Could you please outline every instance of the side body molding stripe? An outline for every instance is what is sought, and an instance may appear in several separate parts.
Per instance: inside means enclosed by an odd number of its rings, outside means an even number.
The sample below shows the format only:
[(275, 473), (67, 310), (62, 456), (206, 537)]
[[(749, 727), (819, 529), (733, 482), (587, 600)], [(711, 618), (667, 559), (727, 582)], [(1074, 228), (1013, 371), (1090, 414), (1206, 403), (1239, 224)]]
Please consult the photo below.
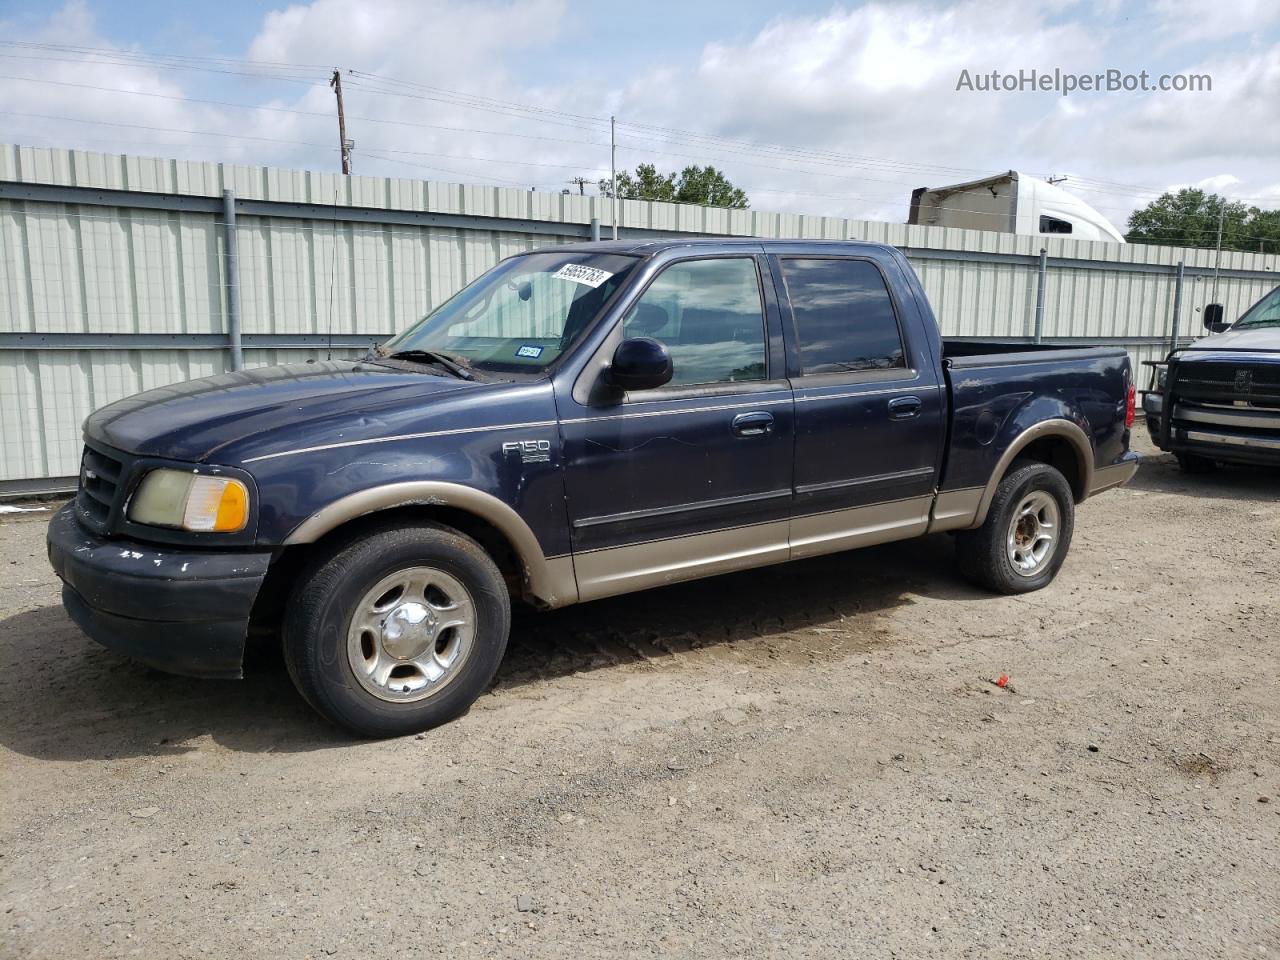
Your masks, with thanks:
[(421, 481), (390, 484), (353, 493), (324, 507), (297, 527), (284, 542), (286, 546), (314, 542), (339, 526), (355, 518), (389, 508), (412, 505), (453, 507), (475, 514), (492, 524), (505, 535), (515, 549), (524, 568), (525, 580), (530, 593), (548, 607), (558, 607), (577, 602), (578, 594), (572, 559), (568, 557), (546, 558), (538, 541), (526, 522), (509, 506), (490, 494), (464, 485), (440, 481)]

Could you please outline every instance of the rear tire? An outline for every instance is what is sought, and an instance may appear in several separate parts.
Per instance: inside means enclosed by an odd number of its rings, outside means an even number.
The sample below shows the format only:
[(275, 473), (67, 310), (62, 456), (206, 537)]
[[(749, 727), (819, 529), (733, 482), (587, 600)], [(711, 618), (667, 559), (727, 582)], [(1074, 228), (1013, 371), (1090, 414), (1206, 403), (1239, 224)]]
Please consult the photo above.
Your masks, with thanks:
[(1186, 473), (1196, 475), (1201, 475), (1215, 472), (1218, 467), (1218, 462), (1200, 455), (1182, 452), (1174, 454), (1181, 470)]
[(1074, 499), (1068, 482), (1057, 469), (1044, 463), (1021, 461), (999, 482), (984, 524), (975, 530), (961, 532), (956, 539), (957, 562), (962, 575), (976, 584), (1000, 593), (1019, 594), (1041, 589), (1053, 580), (1068, 555), (1074, 524)]
[(506, 584), (495, 563), (478, 543), (451, 528), (424, 523), (407, 527), (381, 528), (336, 546), (316, 560), (295, 585), (284, 620), (283, 649), (290, 675), (305, 700), (327, 719), (359, 736), (381, 738), (416, 733), (447, 722), (462, 714), (490, 684), (504, 656), (510, 625), (510, 600)]

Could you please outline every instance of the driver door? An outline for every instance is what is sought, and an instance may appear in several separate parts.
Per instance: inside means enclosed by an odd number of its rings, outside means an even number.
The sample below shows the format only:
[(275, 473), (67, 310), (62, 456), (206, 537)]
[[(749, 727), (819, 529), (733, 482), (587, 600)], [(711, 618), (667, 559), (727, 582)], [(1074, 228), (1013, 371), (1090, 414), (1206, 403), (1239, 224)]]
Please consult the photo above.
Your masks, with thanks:
[(760, 255), (739, 253), (675, 260), (658, 272), (628, 307), (622, 319), (624, 337), (648, 336), (665, 343), (673, 359), (673, 379), (664, 387), (627, 393), (607, 406), (580, 406), (570, 397), (558, 398), (575, 566), (581, 600), (585, 600), (787, 559), (788, 516), (792, 500), (793, 400), (780, 355), (771, 356), (780, 322), (767, 264)]

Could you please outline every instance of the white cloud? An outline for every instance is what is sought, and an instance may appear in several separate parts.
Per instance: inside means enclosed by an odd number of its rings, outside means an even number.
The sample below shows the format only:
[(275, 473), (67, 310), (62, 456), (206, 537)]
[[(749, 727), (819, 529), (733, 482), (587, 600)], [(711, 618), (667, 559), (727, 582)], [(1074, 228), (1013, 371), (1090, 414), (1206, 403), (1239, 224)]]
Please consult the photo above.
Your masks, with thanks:
[(1199, 189), (1215, 193), (1221, 193), (1232, 189), (1241, 183), (1240, 179), (1234, 175), (1229, 173), (1210, 176), (1197, 181), (1194, 186)]
[(1259, 32), (1268, 27), (1280, 22), (1280, 5), (1273, 0), (1215, 0), (1211, 3), (1204, 0), (1153, 0), (1152, 11), (1160, 21), (1159, 31), (1162, 35), (1176, 43), (1194, 43), (1202, 45), (1220, 39)]
[(1024, 137), (1040, 111), (1057, 103), (1045, 97), (956, 91), (961, 69), (975, 73), (1068, 63), (1091, 69), (1099, 63), (1096, 37), (1083, 24), (1051, 21), (1048, 9), (1035, 4), (967, 2), (945, 7), (924, 3), (874, 3), (816, 18), (780, 17), (744, 45), (709, 44), (697, 64), (686, 71), (665, 69), (639, 78), (628, 86), (619, 108), (624, 115), (652, 118), (651, 122), (773, 142), (789, 143), (866, 158), (823, 169), (842, 176), (811, 177), (740, 167), (752, 182), (783, 192), (759, 195), (771, 203), (780, 200), (798, 209), (824, 208), (887, 219), (904, 218), (911, 188), (936, 185), (1029, 164), (1032, 172), (1049, 172), (1058, 165), (1036, 144), (1028, 148)]
[[(37, 78), (40, 82), (0, 79), (0, 100), (28, 115), (7, 121), (5, 140), (146, 154), (333, 169), (337, 162), (334, 97), (327, 83), (331, 64), (419, 84), (453, 87), (501, 99), (537, 102), (543, 95), (517, 85), (502, 66), (513, 52), (549, 43), (555, 37), (566, 11), (563, 0), (474, 4), (463, 10), (454, 4), (405, 0), (361, 5), (321, 0), (265, 14), (261, 29), (240, 57), (264, 63), (310, 64), (310, 85), (274, 83), (265, 97), (261, 86), (238, 80), (222, 81), (223, 92), (202, 93), (212, 76), (111, 61), (107, 56), (74, 63), (74, 55), (47, 51), (4, 72)], [(389, 175), (451, 180), (482, 179), (487, 170), (495, 182), (560, 182), (569, 172), (529, 165), (456, 162), (437, 156), (415, 156), (413, 152), (539, 159), (547, 152), (540, 147), (472, 135), (359, 120), (360, 116), (466, 128), (535, 130), (503, 112), (482, 113), (432, 99), (433, 92), (409, 85), (392, 87), (367, 78), (349, 76), (344, 80), (351, 135), (357, 140), (356, 167), (372, 173), (376, 165), (360, 151), (397, 150), (396, 161), (377, 161), (376, 170)], [(116, 61), (131, 53), (103, 39), (84, 0), (72, 0), (33, 32), (5, 31), (13, 39), (116, 51)], [(260, 104), (260, 109), (246, 110), (192, 101), (200, 98)], [(445, 172), (475, 167), (476, 179)], [(123, 96), (122, 90), (139, 90), (150, 96)], [(116, 123), (97, 125), (76, 120), (102, 120)]]
[[(65, 55), (62, 59), (32, 60), (5, 60), (5, 74), (38, 78), (39, 82), (0, 78), (0, 102), (15, 112), (6, 121), (7, 139), (61, 140), (68, 146), (101, 138), (107, 141), (155, 141), (157, 131), (163, 130), (169, 143), (191, 144), (203, 139), (175, 131), (211, 128), (216, 134), (223, 126), (216, 111), (180, 102), (183, 92), (180, 85), (164, 73), (144, 65), (102, 62), (92, 63)], [(104, 41), (97, 33), (93, 16), (83, 0), (72, 0), (38, 29), (20, 38), (28, 41), (120, 50)], [(58, 117), (113, 120), (136, 125), (128, 128), (71, 123)], [(130, 96), (122, 98), (118, 90), (142, 91), (154, 96)]]

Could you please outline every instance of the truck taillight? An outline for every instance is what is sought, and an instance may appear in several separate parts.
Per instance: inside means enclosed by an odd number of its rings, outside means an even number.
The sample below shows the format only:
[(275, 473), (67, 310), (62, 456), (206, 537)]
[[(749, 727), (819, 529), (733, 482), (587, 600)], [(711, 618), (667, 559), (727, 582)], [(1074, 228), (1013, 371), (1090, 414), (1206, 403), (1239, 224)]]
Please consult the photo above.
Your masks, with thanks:
[(1131, 428), (1135, 422), (1136, 408), (1136, 384), (1130, 383), (1127, 390), (1125, 416), (1125, 425), (1126, 429)]

